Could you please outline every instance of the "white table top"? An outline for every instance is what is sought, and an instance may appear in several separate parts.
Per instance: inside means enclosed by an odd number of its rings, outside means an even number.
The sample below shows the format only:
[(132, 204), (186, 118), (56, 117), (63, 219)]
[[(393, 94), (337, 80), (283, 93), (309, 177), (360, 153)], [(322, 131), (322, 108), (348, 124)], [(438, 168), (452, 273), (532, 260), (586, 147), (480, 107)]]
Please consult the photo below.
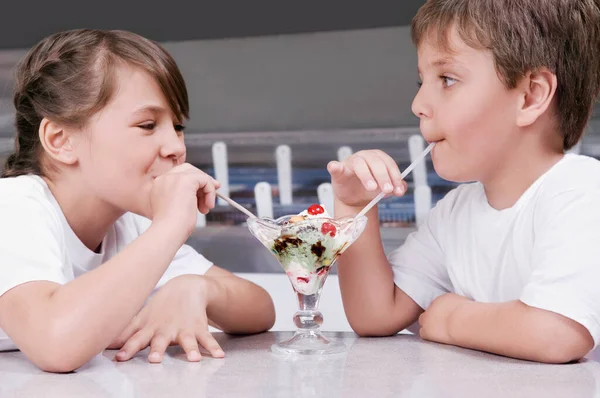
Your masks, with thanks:
[(510, 359), (468, 350), (426, 342), (413, 335), (401, 335), (385, 338), (358, 338), (352, 332), (326, 333), (328, 337), (343, 340), (349, 349), (346, 354), (325, 358), (283, 358), (270, 353), (270, 346), (278, 340), (291, 336), (291, 332), (275, 332), (237, 338), (220, 333), (215, 334), (227, 354), (225, 359), (204, 358), (200, 363), (187, 363), (179, 347), (170, 347), (163, 363), (157, 365), (146, 362), (147, 350), (141, 353), (129, 362), (116, 364), (112, 359), (116, 351), (105, 351), (76, 372), (69, 374), (51, 374), (40, 371), (19, 352), (0, 353), (0, 397), (234, 397), (462, 397), (545, 397), (567, 397), (580, 398), (600, 396), (600, 349), (591, 353), (580, 363), (561, 365), (548, 365)]

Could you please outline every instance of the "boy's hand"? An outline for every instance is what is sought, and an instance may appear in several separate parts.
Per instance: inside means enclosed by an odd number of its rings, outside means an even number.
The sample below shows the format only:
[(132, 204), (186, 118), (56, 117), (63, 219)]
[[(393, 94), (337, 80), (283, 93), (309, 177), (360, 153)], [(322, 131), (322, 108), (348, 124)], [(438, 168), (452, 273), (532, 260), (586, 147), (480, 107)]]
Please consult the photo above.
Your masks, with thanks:
[(194, 275), (183, 275), (173, 279), (163, 286), (149, 301), (116, 341), (109, 348), (123, 347), (116, 357), (116, 361), (126, 361), (130, 359), (138, 352), (150, 346), (149, 362), (160, 363), (168, 346), (172, 344), (178, 344), (183, 348), (189, 361), (195, 362), (201, 359), (198, 342), (214, 357), (221, 358), (225, 355), (221, 348), (208, 329), (208, 321), (206, 310), (209, 300), (209, 281), (202, 276)]
[(454, 344), (451, 337), (450, 328), (452, 316), (457, 308), (461, 305), (470, 300), (462, 296), (452, 293), (447, 293), (434, 300), (427, 310), (420, 315), (419, 322), (421, 328), (419, 333), (421, 338), (432, 341), (444, 344)]
[(333, 161), (328, 164), (327, 168), (332, 177), (332, 186), (337, 200), (350, 207), (362, 207), (369, 203), (380, 191), (398, 196), (402, 196), (406, 191), (406, 182), (402, 179), (400, 170), (394, 160), (382, 150), (366, 150), (357, 152), (342, 162)]

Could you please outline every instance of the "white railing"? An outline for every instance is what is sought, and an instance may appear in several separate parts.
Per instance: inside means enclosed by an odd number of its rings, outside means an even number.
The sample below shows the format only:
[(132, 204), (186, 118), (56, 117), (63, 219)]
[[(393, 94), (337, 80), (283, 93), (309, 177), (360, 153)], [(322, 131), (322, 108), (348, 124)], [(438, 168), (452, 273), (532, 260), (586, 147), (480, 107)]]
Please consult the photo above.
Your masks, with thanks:
[[(293, 204), (292, 183), (292, 150), (289, 145), (282, 144), (275, 147), (275, 158), (277, 166), (277, 174), (280, 205), (289, 205)], [(426, 217), (432, 205), (431, 190), (427, 181), (427, 171), (425, 162), (421, 162), (413, 171), (415, 216), (419, 225)], [(222, 174), (228, 171), (227, 158), (227, 145), (223, 142), (215, 142), (212, 149), (215, 178), (221, 182), (220, 192), (229, 195), (229, 176)], [(272, 190), (271, 184), (265, 181), (257, 183), (254, 188), (254, 197), (256, 204), (256, 212), (259, 217), (274, 217)], [(319, 185), (316, 193), (319, 201), (326, 208), (329, 213), (333, 215), (334, 198), (332, 186), (327, 182)], [(424, 149), (424, 142), (420, 135), (413, 135), (408, 139), (410, 158), (412, 162)], [(340, 162), (352, 155), (352, 149), (348, 146), (340, 146), (337, 151), (337, 158)], [(206, 222), (204, 216), (199, 215), (198, 227), (204, 226)], [(217, 202), (221, 206), (226, 203)]]
[(279, 145), (275, 150), (277, 169), (280, 205), (292, 205), (292, 166), (291, 162), (292, 156), (291, 148), (287, 145)]

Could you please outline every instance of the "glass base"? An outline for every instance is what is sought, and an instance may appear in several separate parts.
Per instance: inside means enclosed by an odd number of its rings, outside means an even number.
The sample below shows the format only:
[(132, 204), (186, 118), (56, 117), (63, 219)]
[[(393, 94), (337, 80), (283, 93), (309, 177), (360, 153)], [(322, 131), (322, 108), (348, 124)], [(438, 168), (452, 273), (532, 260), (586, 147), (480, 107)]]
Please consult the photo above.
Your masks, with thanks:
[(331, 341), (324, 337), (320, 331), (311, 331), (309, 332), (296, 332), (294, 336), (291, 339), (272, 345), (271, 349), (275, 354), (290, 355), (328, 355), (341, 353), (346, 351), (346, 347), (343, 343), (336, 341)]

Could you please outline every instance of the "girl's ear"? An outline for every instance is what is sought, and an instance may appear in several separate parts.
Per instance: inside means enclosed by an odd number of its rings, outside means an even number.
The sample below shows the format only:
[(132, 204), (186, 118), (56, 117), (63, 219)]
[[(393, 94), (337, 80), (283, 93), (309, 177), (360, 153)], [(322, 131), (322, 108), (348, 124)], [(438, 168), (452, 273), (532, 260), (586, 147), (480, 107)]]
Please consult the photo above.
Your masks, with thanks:
[(39, 131), (39, 137), (41, 144), (48, 155), (53, 160), (66, 165), (74, 165), (77, 161), (77, 155), (74, 149), (72, 138), (68, 130), (65, 129), (58, 124), (46, 118), (43, 118), (40, 124)]

